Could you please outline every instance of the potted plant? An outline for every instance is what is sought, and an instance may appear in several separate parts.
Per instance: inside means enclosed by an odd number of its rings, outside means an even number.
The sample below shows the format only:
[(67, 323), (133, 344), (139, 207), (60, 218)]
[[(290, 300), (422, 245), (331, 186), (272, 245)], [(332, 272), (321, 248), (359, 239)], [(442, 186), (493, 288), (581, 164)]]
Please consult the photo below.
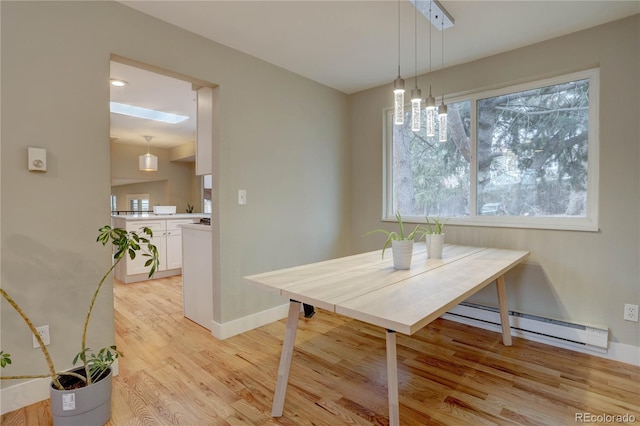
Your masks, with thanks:
[[(159, 264), (157, 248), (151, 243), (152, 230), (145, 227), (141, 236), (137, 232), (104, 226), (99, 229), (97, 240), (104, 245), (111, 242), (115, 250), (112, 265), (102, 277), (93, 294), (85, 319), (80, 346), (80, 350), (73, 360), (73, 365), (80, 362), (81, 366), (70, 371), (57, 371), (51, 357), (41, 337), (30, 319), (17, 303), (4, 289), (0, 288), (0, 294), (22, 318), (36, 338), (49, 369), (48, 374), (11, 376), (0, 376), (1, 380), (51, 377), (50, 395), (54, 425), (103, 425), (109, 420), (111, 413), (111, 366), (116, 359), (124, 355), (113, 345), (94, 352), (87, 346), (87, 330), (96, 299), (103, 285), (118, 263), (127, 255), (133, 260), (140, 250), (148, 259), (144, 265), (150, 267), (149, 278), (153, 275)], [(12, 363), (10, 354), (0, 350), (0, 367), (4, 368)]]
[(426, 217), (425, 234), (426, 236), (427, 258), (441, 259), (443, 248), (445, 235), (444, 232), (444, 228), (446, 220), (442, 221), (437, 218), (432, 218)]
[(385, 251), (391, 244), (393, 254), (394, 266), (395, 269), (410, 269), (413, 252), (413, 246), (415, 234), (423, 228), (418, 224), (413, 231), (408, 234), (405, 234), (403, 221), (399, 212), (396, 213), (396, 218), (399, 228), (399, 232), (389, 231), (382, 229), (376, 229), (368, 232), (364, 235), (368, 235), (374, 233), (384, 233), (387, 237), (382, 252), (383, 259)]

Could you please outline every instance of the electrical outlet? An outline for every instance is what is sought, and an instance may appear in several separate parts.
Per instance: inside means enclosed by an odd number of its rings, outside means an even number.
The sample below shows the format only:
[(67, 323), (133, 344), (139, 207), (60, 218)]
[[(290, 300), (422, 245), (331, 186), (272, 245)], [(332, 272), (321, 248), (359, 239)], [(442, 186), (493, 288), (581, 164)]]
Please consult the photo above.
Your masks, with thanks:
[(625, 304), (624, 307), (624, 320), (638, 322), (639, 320), (639, 307), (638, 305), (630, 304)]
[[(50, 340), (49, 325), (43, 325), (45, 326), (35, 327), (38, 332), (45, 345), (49, 345), (50, 344)], [(39, 348), (39, 344), (35, 336), (33, 335), (32, 334), (33, 342), (33, 348)]]

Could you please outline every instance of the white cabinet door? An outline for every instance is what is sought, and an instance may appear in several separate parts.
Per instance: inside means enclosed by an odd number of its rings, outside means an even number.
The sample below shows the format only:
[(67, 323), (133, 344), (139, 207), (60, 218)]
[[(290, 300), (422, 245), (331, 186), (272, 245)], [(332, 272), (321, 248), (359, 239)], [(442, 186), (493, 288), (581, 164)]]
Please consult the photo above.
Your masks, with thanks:
[[(158, 268), (158, 272), (167, 269), (166, 254), (166, 222), (162, 220), (157, 221), (134, 221), (127, 224), (127, 231), (136, 231), (139, 235), (149, 237), (141, 231), (143, 227), (147, 227), (151, 229), (153, 233), (153, 237), (149, 240), (155, 245), (158, 251), (160, 263)], [(145, 264), (149, 257), (143, 255), (143, 250), (136, 252), (136, 257), (132, 260), (126, 254), (126, 274), (129, 275), (148, 273), (150, 267), (146, 267)]]
[(182, 268), (182, 230), (180, 225), (194, 223), (194, 221), (189, 219), (177, 219), (173, 220), (167, 220), (166, 243), (166, 261), (167, 269), (173, 269)]
[(167, 231), (166, 244), (167, 245), (166, 252), (166, 263), (167, 269), (174, 269), (182, 267), (182, 238), (181, 231), (177, 230)]

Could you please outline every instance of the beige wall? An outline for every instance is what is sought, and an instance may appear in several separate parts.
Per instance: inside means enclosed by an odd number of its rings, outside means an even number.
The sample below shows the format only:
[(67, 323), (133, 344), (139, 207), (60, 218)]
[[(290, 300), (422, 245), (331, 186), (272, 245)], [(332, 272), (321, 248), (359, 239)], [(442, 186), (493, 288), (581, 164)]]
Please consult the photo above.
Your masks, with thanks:
[[(638, 124), (640, 95), (640, 14), (631, 18), (510, 52), (433, 73), (433, 93), (458, 93), (537, 79), (544, 77), (600, 66), (600, 191), (599, 196), (600, 232), (573, 232), (567, 231), (455, 226), (448, 226), (446, 233), (448, 242), (530, 250), (532, 254), (529, 263), (508, 277), (510, 308), (524, 312), (584, 323), (602, 324), (610, 327), (612, 341), (634, 346), (640, 346), (639, 323), (623, 321), (623, 304), (640, 302), (639, 248), (640, 240), (639, 158), (640, 134)], [(362, 238), (363, 232), (381, 226), (382, 204), (382, 110), (391, 106), (391, 84), (349, 96), (352, 202), (350, 235), (352, 252), (360, 252), (376, 248), (381, 242), (372, 237)], [(497, 304), (494, 288), (489, 288), (473, 300), (493, 305)], [(420, 88), (428, 87), (426, 76), (421, 76), (418, 81)]]
[[(146, 147), (140, 146), (111, 143), (111, 194), (116, 196), (117, 205), (119, 210), (129, 210), (126, 200), (127, 194), (149, 193), (150, 197), (150, 209), (155, 205), (175, 205), (178, 213), (185, 213), (188, 203), (196, 207), (195, 213), (203, 211), (198, 180), (195, 175), (195, 162), (170, 161), (172, 150), (156, 148), (150, 152), (158, 156), (158, 171), (154, 172), (139, 171), (138, 157), (146, 153)], [(121, 185), (116, 185), (117, 182), (128, 182), (142, 180), (148, 181)]]
[[(95, 243), (97, 227), (109, 223), (110, 165), (109, 136), (109, 55), (116, 54), (219, 85), (219, 144), (214, 147), (214, 203), (218, 212), (213, 222), (220, 241), (220, 258), (213, 258), (218, 284), (213, 318), (222, 323), (286, 303), (282, 298), (245, 285), (241, 277), (253, 273), (347, 254), (348, 188), (347, 100), (346, 95), (259, 60), (217, 44), (137, 12), (117, 2), (7, 2), (1, 2), (2, 66), (1, 250), (2, 286), (22, 301), (37, 323), (51, 325), (51, 353), (59, 369), (69, 368), (77, 347), (66, 347), (63, 342), (79, 340), (82, 316), (94, 285), (109, 264), (110, 251)], [(2, 350), (9, 350), (14, 358), (14, 373), (25, 372), (32, 360), (46, 370), (40, 356), (32, 347), (29, 333), (3, 301), (1, 317)], [(113, 299), (107, 286), (100, 297), (90, 331), (89, 347), (100, 347), (113, 342)], [(26, 171), (26, 152), (29, 145), (47, 148), (49, 171), (43, 175)], [(237, 206), (237, 189), (247, 189), (248, 205)]]

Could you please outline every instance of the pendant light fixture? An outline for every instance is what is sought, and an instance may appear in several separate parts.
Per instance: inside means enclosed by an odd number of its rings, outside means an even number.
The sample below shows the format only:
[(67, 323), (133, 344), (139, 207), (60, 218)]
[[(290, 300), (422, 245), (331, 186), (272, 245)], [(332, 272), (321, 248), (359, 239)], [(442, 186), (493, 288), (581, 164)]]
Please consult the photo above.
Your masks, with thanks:
[[(447, 142), (448, 138), (448, 109), (444, 102), (444, 94), (442, 94), (442, 102), (438, 109), (439, 133), (439, 142)], [(444, 68), (444, 15), (442, 15), (441, 32), (441, 40), (442, 46), (441, 50), (442, 68)]]
[[(425, 102), (426, 122), (426, 131), (427, 137), (431, 137), (435, 136), (436, 105), (436, 101), (432, 94), (431, 87), (431, 30), (431, 25), (429, 25), (429, 78), (430, 82), (429, 87), (429, 95)], [(429, 5), (429, 14), (431, 17), (432, 0), (430, 0)]]
[(414, 42), (415, 78), (415, 87), (412, 89), (411, 94), (412, 114), (411, 119), (411, 129), (415, 132), (420, 131), (421, 125), (421, 103), (422, 99), (421, 95), (421, 91), (418, 87), (417, 80), (418, 79), (417, 66), (417, 9), (414, 8)]
[(438, 109), (439, 133), (439, 142), (447, 142), (448, 138), (448, 133), (447, 129), (448, 123), (448, 109), (444, 102), (444, 95), (442, 95), (442, 102)]
[(397, 5), (398, 9), (397, 13), (398, 29), (398, 47), (397, 51), (398, 57), (398, 74), (397, 78), (393, 81), (394, 91), (394, 124), (398, 125), (402, 125), (404, 122), (404, 95), (405, 91), (404, 86), (404, 79), (401, 78), (400, 69), (400, 0), (398, 0)]
[(139, 156), (139, 171), (158, 171), (158, 157), (154, 155), (150, 154), (149, 150), (150, 148), (150, 143), (153, 137), (151, 136), (143, 136), (147, 142), (147, 153), (143, 155)]

